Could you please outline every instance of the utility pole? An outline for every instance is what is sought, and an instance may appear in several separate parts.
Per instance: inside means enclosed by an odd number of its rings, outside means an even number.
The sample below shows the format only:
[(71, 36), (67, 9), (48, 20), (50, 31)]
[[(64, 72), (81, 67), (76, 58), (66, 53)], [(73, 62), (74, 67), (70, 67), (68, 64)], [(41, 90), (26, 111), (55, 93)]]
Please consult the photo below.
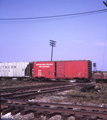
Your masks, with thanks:
[(53, 47), (57, 47), (54, 45), (56, 45), (56, 41), (52, 40), (50, 40), (50, 44), (52, 47), (51, 56), (51, 60), (52, 62), (53, 52)]
[(107, 0), (106, 1), (106, 3), (104, 0), (103, 2), (106, 6), (107, 7)]

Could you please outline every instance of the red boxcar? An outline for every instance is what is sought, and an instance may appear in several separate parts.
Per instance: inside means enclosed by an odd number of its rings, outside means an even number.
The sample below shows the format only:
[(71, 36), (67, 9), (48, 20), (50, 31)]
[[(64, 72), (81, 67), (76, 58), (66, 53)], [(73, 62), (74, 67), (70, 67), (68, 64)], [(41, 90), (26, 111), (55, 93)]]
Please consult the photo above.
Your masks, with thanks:
[(43, 77), (49, 79), (85, 79), (89, 80), (91, 78), (92, 74), (92, 62), (88, 60), (81, 60), (79, 61), (60, 61), (44, 62), (34, 62), (34, 72), (33, 76), (34, 78), (36, 77), (40, 78)]
[(93, 71), (93, 79), (97, 82), (101, 82), (99, 81), (103, 82), (107, 82), (107, 71)]

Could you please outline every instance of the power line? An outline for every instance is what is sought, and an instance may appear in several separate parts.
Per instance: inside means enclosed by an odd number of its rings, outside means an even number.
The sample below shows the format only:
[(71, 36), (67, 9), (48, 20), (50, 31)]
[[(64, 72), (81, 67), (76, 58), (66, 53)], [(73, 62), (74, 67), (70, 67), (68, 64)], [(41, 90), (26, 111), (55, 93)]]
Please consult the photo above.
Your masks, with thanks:
[(103, 9), (99, 10), (93, 11), (78, 13), (69, 14), (59, 15), (49, 16), (35, 17), (19, 18), (0, 18), (0, 21), (4, 20), (2, 21), (11, 20), (26, 20), (39, 19), (53, 18), (65, 17), (72, 16), (84, 15), (91, 14), (101, 13), (106, 12), (107, 12), (107, 9)]
[(106, 3), (104, 0), (103, 2), (106, 6), (107, 7), (107, 0), (106, 1)]

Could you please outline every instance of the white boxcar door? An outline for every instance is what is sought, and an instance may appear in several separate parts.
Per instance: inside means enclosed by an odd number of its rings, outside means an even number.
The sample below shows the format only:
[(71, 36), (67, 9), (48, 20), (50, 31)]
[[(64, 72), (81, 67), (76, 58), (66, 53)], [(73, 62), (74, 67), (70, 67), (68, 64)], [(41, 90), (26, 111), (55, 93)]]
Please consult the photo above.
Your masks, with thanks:
[(2, 66), (1, 71), (2, 69), (1, 76), (5, 77), (4, 76), (4, 63), (2, 63)]
[(9, 71), (8, 75), (9, 77), (13, 77), (13, 63), (8, 63), (9, 67)]
[(17, 74), (16, 65), (18, 63), (14, 62), (13, 62), (13, 76), (16, 77), (17, 77)]
[(0, 63), (0, 76), (1, 78), (2, 67), (2, 63)]
[(8, 72), (7, 68), (8, 64), (6, 61), (4, 64), (4, 76), (7, 77), (8, 76)]

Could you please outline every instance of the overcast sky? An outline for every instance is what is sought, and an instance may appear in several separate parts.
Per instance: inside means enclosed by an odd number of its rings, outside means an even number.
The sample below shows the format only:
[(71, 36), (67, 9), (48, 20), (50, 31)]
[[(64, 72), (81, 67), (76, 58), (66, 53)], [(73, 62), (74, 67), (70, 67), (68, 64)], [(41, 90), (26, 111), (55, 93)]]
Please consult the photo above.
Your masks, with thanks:
[(39, 17), (50, 16), (70, 14), (81, 13), (100, 10), (107, 9), (107, 7), (103, 4), (103, 0), (0, 0), (0, 58), (0, 62), (11, 62), (30, 61), (28, 62), (37, 61), (51, 61), (51, 47), (49, 44), (49, 40), (53, 40), (57, 41), (56, 46), (53, 50), (53, 60), (91, 60), (93, 64), (95, 61), (97, 64), (97, 70), (107, 71), (107, 12), (87, 14), (83, 15), (72, 16), (55, 18), (36, 19), (14, 20), (1, 20), (1, 19), (18, 18), (24, 18)]

